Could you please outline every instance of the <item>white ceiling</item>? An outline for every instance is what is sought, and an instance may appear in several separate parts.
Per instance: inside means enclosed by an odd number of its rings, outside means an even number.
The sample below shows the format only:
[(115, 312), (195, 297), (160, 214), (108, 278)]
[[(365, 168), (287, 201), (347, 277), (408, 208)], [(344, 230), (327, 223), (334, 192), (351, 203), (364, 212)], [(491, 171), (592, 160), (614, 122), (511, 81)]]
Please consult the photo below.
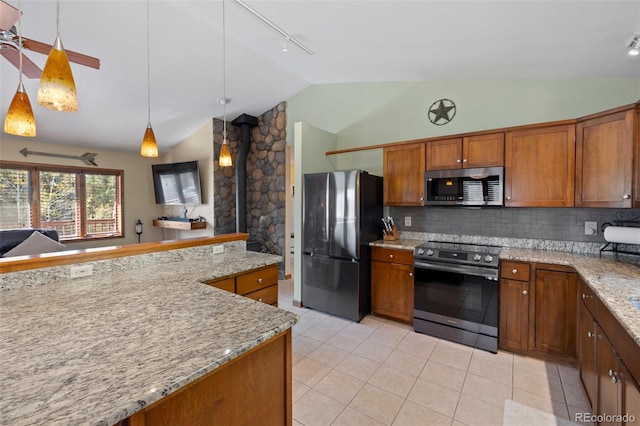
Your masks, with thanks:
[[(640, 78), (640, 57), (629, 57), (625, 50), (634, 33), (640, 35), (640, 1), (597, 1), (453, 1), (373, 1), (301, 0), (291, 1), (245, 0), (250, 5), (315, 52), (313, 57), (289, 43), (288, 53), (281, 52), (283, 38), (233, 1), (226, 0), (226, 94), (232, 101), (227, 107), (228, 120), (242, 113), (258, 115), (313, 84), (349, 82), (503, 79)], [(65, 48), (101, 58), (101, 70), (72, 65), (79, 97), (79, 112), (71, 113), (54, 112), (36, 104), (37, 80), (23, 80), (37, 119), (37, 141), (137, 152), (147, 123), (146, 2), (137, 0), (119, 1), (62, 1), (60, 5), (60, 33)], [(222, 96), (222, 4), (220, 0), (182, 1), (150, 1), (151, 63), (151, 119), (161, 152), (166, 151), (214, 117), (222, 118), (222, 107), (216, 100)], [(55, 0), (23, 0), (23, 36), (52, 44), (56, 33)], [(0, 57), (2, 120), (18, 84), (18, 71)], [(47, 57), (27, 50), (28, 56), (43, 69)], [(7, 0), (16, 8), (19, 0)]]

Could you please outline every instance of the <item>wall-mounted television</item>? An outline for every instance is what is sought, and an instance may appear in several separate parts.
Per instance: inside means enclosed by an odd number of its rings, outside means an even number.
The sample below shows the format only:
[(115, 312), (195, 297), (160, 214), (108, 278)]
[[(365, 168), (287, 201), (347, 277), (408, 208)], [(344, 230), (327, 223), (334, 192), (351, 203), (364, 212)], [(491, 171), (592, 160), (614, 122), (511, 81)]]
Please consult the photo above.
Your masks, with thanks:
[(153, 180), (156, 204), (167, 205), (198, 205), (202, 203), (201, 189), (198, 162), (195, 161), (152, 165)]

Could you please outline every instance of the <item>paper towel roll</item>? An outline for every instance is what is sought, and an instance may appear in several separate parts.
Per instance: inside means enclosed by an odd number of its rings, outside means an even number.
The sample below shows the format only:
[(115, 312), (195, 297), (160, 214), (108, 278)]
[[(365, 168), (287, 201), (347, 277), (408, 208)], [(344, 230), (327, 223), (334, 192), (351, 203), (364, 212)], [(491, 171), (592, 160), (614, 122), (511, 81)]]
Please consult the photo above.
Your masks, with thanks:
[(604, 239), (609, 242), (617, 243), (630, 244), (636, 244), (640, 245), (640, 228), (629, 227), (611, 226), (607, 226), (604, 231)]

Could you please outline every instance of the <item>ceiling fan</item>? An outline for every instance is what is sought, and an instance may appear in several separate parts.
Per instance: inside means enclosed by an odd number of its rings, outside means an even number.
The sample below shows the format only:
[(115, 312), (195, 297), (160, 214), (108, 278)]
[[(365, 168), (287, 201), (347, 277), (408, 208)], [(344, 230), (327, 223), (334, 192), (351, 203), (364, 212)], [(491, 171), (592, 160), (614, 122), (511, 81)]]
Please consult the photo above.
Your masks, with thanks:
[[(4, 1), (0, 0), (0, 54), (4, 57), (13, 65), (19, 69), (20, 48), (19, 43), (19, 38), (14, 24), (17, 22), (19, 14), (18, 10)], [(100, 59), (65, 49), (69, 61), (93, 68), (100, 69)], [(23, 37), (22, 38), (22, 48), (43, 54), (48, 55), (52, 49), (52, 45)], [(23, 55), (23, 62), (22, 66), (23, 74), (28, 78), (40, 78), (42, 71), (33, 61)]]

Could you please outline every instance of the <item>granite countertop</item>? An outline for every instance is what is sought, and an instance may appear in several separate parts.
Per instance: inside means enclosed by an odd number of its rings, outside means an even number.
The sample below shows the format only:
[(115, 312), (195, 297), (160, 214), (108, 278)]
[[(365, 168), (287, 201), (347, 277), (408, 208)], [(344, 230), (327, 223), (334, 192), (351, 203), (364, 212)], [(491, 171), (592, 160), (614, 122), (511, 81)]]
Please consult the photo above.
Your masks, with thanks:
[(112, 425), (294, 325), (299, 320), (295, 314), (205, 285), (201, 281), (276, 263), (282, 259), (278, 256), (249, 252), (225, 254), (137, 269), (0, 292), (1, 323), (0, 328), (0, 358), (6, 368), (0, 369), (0, 381), (5, 391), (0, 399), (2, 423), (17, 425), (50, 424), (89, 424)]
[(373, 246), (386, 248), (404, 250), (413, 250), (416, 246), (424, 243), (425, 241), (421, 240), (409, 239), (403, 239), (401, 238), (397, 240), (377, 240), (369, 243), (370, 246)]
[(630, 303), (629, 298), (640, 299), (640, 266), (631, 263), (618, 261), (611, 258), (604, 258), (594, 255), (588, 255), (542, 250), (506, 248), (500, 252), (500, 259), (562, 265), (573, 267), (576, 271), (595, 293), (635, 341), (640, 346), (640, 311)]

